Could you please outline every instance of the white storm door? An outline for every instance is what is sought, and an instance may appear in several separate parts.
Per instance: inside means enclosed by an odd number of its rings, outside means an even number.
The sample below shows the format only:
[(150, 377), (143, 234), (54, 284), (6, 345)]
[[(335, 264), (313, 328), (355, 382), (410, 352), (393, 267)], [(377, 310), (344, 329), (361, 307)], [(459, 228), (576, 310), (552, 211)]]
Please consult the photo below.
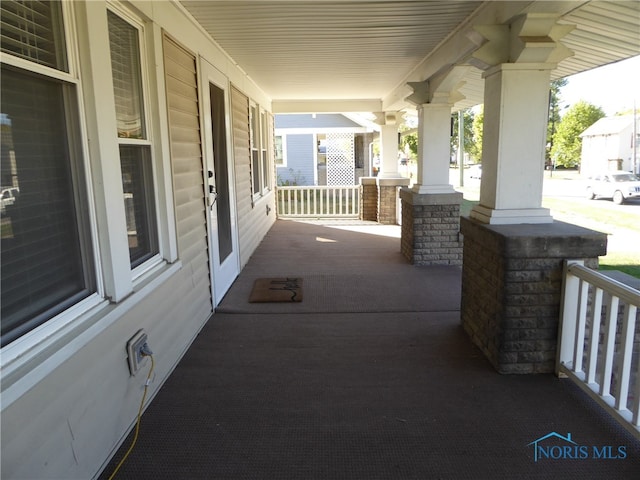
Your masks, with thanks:
[(201, 58), (201, 89), (204, 149), (204, 181), (207, 199), (207, 214), (210, 270), (213, 304), (217, 306), (239, 273), (240, 269), (237, 228), (235, 193), (234, 167), (230, 149), (231, 144), (228, 85), (228, 79), (205, 60)]

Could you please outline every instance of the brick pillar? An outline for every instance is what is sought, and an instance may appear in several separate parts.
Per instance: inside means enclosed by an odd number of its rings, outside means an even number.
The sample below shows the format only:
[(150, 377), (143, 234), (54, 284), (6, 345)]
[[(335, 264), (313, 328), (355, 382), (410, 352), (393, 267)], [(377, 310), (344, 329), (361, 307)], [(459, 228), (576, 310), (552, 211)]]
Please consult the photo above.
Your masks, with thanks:
[(378, 222), (382, 224), (388, 224), (393, 225), (398, 224), (397, 212), (398, 208), (398, 187), (409, 185), (409, 178), (378, 178), (376, 179), (378, 190)]
[(362, 177), (360, 180), (361, 189), (360, 202), (360, 219), (367, 221), (377, 221), (378, 217), (378, 189), (375, 177)]
[(488, 225), (466, 217), (461, 217), (461, 231), (464, 236), (463, 252), (461, 321), (466, 332), (500, 373), (552, 373), (555, 365), (562, 282), (563, 260), (568, 259), (583, 259), (588, 267), (597, 268), (598, 257), (606, 254), (606, 234), (560, 222), (544, 224)]
[(460, 206), (462, 199), (462, 193), (425, 194), (418, 194), (404, 187), (400, 192), (402, 207), (401, 252), (414, 265), (462, 265), (462, 241), (460, 237)]

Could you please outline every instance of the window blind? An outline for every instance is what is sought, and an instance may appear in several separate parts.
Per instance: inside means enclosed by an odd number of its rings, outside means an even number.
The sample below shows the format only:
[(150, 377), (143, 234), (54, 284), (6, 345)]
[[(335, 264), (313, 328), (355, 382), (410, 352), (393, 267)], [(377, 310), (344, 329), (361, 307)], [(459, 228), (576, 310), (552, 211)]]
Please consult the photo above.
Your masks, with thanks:
[(146, 138), (144, 120), (142, 84), (138, 30), (112, 12), (108, 12), (110, 48), (118, 133), (118, 137), (141, 139)]
[(1, 1), (0, 6), (0, 45), (3, 52), (63, 71), (68, 71), (62, 14), (61, 9), (61, 2), (55, 1)]
[(83, 188), (73, 180), (79, 177), (80, 162), (72, 154), (68, 142), (64, 84), (3, 67), (1, 88), (2, 102), (0, 117), (2, 130), (2, 186), (15, 189), (17, 198), (9, 205), (3, 205), (1, 219), (1, 243), (2, 341), (3, 345), (58, 313), (75, 301), (96, 291), (91, 259), (91, 247), (81, 226), (86, 224), (85, 205), (78, 204), (75, 198), (84, 198)]

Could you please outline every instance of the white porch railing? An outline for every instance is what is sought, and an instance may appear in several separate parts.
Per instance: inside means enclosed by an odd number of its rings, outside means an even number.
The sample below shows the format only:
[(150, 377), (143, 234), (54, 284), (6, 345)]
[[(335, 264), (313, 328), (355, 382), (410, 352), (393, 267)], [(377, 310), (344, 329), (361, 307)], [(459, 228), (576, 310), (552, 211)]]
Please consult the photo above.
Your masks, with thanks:
[(638, 438), (640, 438), (640, 324), (637, 319), (640, 302), (640, 292), (584, 266), (580, 261), (568, 261), (565, 266), (561, 319), (560, 323), (557, 368), (558, 376), (568, 376), (592, 397)]
[(350, 185), (346, 186), (276, 186), (277, 200), (276, 206), (278, 217), (285, 218), (307, 218), (311, 217), (324, 218), (359, 218), (360, 190), (360, 185)]

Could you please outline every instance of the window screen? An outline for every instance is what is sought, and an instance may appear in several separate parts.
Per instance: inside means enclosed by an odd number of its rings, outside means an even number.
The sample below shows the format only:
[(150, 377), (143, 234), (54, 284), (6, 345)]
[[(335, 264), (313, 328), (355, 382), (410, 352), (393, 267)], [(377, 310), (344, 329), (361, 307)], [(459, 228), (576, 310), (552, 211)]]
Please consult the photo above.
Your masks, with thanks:
[(1, 142), (1, 174), (2, 190), (12, 193), (1, 201), (1, 241), (2, 341), (3, 345), (52, 317), (74, 303), (95, 291), (94, 274), (86, 208), (86, 196), (80, 162), (69, 139), (67, 127), (73, 121), (77, 108), (72, 105), (73, 88), (56, 81), (3, 67), (1, 87), (2, 104), (0, 108)]
[(48, 2), (44, 1), (0, 1), (1, 23), (0, 27), (1, 47), (2, 51), (49, 67), (68, 72), (61, 8), (61, 2), (57, 1)]
[(145, 138), (144, 112), (138, 31), (137, 29), (113, 13), (108, 11), (110, 47), (118, 133), (118, 137), (140, 139)]
[(120, 144), (120, 160), (124, 197), (130, 260), (133, 269), (159, 252), (156, 218), (153, 172), (150, 142), (139, 142), (148, 138), (145, 129), (145, 121), (140, 42), (138, 29), (112, 12), (108, 12), (108, 20), (111, 60), (118, 135)]
[(261, 162), (259, 148), (259, 138), (260, 134), (259, 125), (259, 119), (256, 106), (252, 105), (250, 109), (251, 145), (251, 149), (252, 163), (251, 167), (252, 181), (253, 194), (259, 194), (260, 192), (261, 179), (260, 170)]
[(260, 117), (260, 123), (261, 133), (260, 137), (261, 159), (261, 164), (262, 184), (261, 182), (262, 192), (269, 188), (268, 179), (268, 134), (267, 115), (263, 112), (261, 112)]
[(134, 268), (158, 252), (156, 232), (152, 169), (148, 146), (130, 146), (120, 145), (120, 155), (127, 227), (127, 232), (131, 264)]
[(274, 160), (275, 164), (280, 166), (285, 164), (284, 159), (283, 140), (283, 136), (275, 136), (274, 153)]

